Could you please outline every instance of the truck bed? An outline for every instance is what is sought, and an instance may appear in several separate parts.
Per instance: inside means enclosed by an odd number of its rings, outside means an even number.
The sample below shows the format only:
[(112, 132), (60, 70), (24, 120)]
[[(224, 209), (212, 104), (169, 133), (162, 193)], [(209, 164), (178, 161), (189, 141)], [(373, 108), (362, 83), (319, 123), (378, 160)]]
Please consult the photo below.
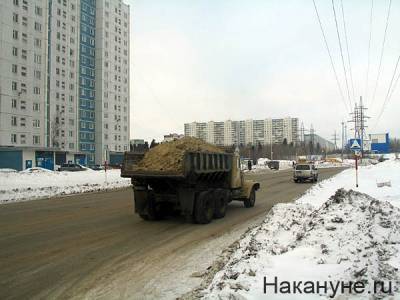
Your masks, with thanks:
[(139, 154), (129, 152), (125, 152), (124, 162), (121, 171), (121, 176), (131, 178), (167, 178), (184, 179), (190, 176), (200, 176), (215, 173), (223, 173), (230, 172), (232, 168), (231, 163), (231, 154), (227, 153), (186, 152), (179, 170), (174, 171), (154, 170), (150, 169), (146, 170), (137, 167), (137, 164), (140, 160), (139, 155), (143, 158), (143, 154)]

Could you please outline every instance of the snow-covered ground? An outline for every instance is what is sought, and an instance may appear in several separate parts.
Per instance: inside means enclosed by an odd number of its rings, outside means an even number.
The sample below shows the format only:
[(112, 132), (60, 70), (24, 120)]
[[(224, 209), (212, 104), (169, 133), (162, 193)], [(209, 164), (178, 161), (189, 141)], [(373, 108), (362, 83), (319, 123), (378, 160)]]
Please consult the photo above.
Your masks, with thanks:
[[(385, 282), (384, 287), (386, 291), (391, 283), (393, 299), (400, 299), (400, 161), (391, 160), (375, 165), (360, 167), (359, 188), (355, 188), (355, 169), (349, 169), (312, 187), (308, 192), (293, 203), (275, 205), (261, 225), (252, 229), (239, 241), (239, 245), (233, 253), (225, 266), (215, 275), (210, 286), (200, 293), (206, 299), (320, 299), (335, 295), (336, 299), (354, 298), (359, 299), (373, 299), (389, 296), (381, 291), (381, 281)], [(362, 293), (358, 295), (346, 288), (350, 282), (359, 282), (357, 291)], [(378, 182), (390, 182), (391, 186), (377, 187)], [(278, 291), (271, 285), (264, 286), (264, 282), (273, 284), (276, 277)], [(294, 281), (303, 293), (294, 293)], [(324, 286), (325, 281), (328, 287), (326, 291), (322, 288), (315, 288), (319, 285)], [(376, 292), (374, 290), (374, 281), (378, 282)], [(290, 293), (287, 291), (289, 281)]]
[[(277, 171), (275, 170), (271, 170), (267, 165), (270, 160), (267, 158), (260, 158), (255, 165), (252, 166), (252, 170), (250, 172), (247, 168), (247, 165), (242, 165), (242, 169), (245, 173), (249, 172), (252, 173), (256, 173), (272, 171)], [(293, 168), (293, 161), (291, 160), (278, 160), (279, 162), (279, 170), (285, 170)]]
[(130, 179), (120, 178), (120, 170), (115, 169), (106, 171), (94, 171), (89, 169), (84, 171), (72, 172), (65, 172), (51, 171), (40, 168), (35, 168), (17, 172), (5, 171), (0, 173), (0, 204), (38, 199), (69, 194), (106, 190), (130, 186)]

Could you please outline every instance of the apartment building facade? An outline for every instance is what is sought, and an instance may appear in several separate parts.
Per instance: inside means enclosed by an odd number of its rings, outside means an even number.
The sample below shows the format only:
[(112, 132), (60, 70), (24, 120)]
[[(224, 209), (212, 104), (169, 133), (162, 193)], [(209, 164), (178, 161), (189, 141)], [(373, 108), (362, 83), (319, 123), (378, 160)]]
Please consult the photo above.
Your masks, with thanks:
[(298, 143), (298, 129), (299, 122), (298, 118), (289, 118), (273, 119), (268, 119), (254, 120), (252, 119), (236, 121), (228, 120), (221, 122), (216, 122), (212, 121), (206, 122), (194, 122), (184, 124), (184, 132), (185, 136), (190, 136), (200, 138), (210, 143), (221, 146), (240, 145), (256, 145), (260, 144), (264, 145), (272, 143), (276, 144), (283, 143), (285, 139), (287, 143)]
[(129, 7), (120, 0), (12, 0), (0, 2), (0, 13), (2, 21), (0, 32), (0, 145), (8, 151), (32, 151), (33, 166), (43, 159), (53, 160), (53, 165), (72, 160), (84, 164), (100, 163), (110, 159), (110, 155), (120, 155), (129, 148)]

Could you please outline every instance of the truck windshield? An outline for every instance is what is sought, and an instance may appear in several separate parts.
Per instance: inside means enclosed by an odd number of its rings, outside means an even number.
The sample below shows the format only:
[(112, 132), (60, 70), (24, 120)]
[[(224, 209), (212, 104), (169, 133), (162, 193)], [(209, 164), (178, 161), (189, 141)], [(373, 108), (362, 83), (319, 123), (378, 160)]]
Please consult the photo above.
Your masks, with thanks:
[(310, 170), (310, 166), (308, 165), (297, 165), (296, 168), (296, 170)]

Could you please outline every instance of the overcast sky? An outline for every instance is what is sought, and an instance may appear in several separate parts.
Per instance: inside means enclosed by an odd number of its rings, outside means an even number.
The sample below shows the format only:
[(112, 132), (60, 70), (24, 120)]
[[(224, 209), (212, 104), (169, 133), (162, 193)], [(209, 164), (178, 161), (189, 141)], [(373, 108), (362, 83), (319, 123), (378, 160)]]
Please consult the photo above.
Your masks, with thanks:
[[(183, 123), (195, 121), (215, 121), (247, 119), (279, 118), (287, 116), (300, 118), (307, 129), (312, 123), (317, 133), (330, 139), (335, 129), (340, 134), (342, 120), (346, 121), (350, 118), (340, 95), (316, 16), (312, 0), (241, 1), (229, 0), (127, 0), (131, 7), (131, 138), (162, 139), (162, 135), (174, 132), (183, 133)], [(389, 0), (374, 0), (369, 80), (367, 86), (368, 47), (371, 0), (343, 0), (355, 99), (362, 95), (368, 107), (370, 132), (388, 132), (393, 136), (400, 137), (399, 121), (400, 111), (400, 81), (378, 125), (374, 126), (384, 101), (400, 51), (400, 1), (392, 1), (392, 5), (382, 63), (381, 74), (377, 87), (376, 98), (372, 100), (378, 72)], [(316, 0), (347, 106), (349, 103), (331, 1), (327, 0)], [(346, 49), (340, 0), (335, 3), (347, 72), (350, 94), (353, 94)]]

